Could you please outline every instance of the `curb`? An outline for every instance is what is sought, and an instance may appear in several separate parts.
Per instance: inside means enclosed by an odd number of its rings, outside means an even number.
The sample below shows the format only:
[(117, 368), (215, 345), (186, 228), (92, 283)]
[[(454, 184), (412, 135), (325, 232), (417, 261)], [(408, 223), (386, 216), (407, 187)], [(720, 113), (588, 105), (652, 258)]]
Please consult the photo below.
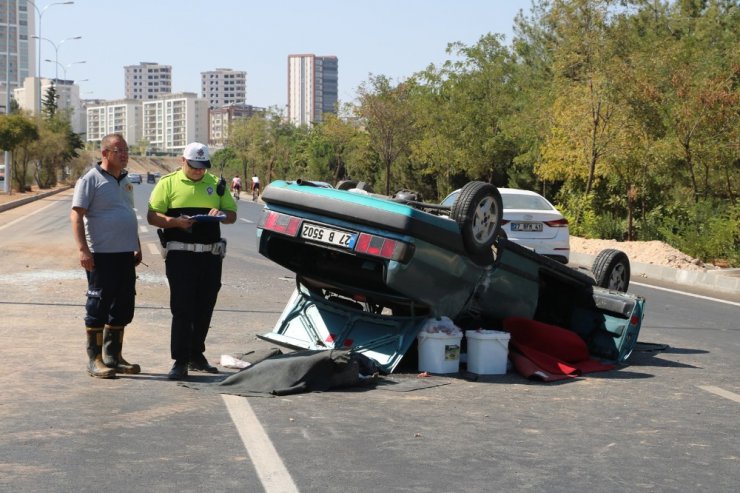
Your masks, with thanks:
[[(700, 287), (724, 293), (733, 294), (740, 294), (740, 269), (722, 269), (698, 271), (683, 270), (649, 264), (630, 262), (631, 278), (636, 281), (638, 277), (642, 279), (650, 279), (690, 286)], [(590, 269), (596, 256), (571, 252), (569, 264), (586, 266)]]
[(36, 200), (44, 198), (70, 189), (72, 186), (67, 185), (50, 191), (39, 193), (32, 195), (13, 201), (0, 205), (0, 212), (2, 212), (27, 204)]

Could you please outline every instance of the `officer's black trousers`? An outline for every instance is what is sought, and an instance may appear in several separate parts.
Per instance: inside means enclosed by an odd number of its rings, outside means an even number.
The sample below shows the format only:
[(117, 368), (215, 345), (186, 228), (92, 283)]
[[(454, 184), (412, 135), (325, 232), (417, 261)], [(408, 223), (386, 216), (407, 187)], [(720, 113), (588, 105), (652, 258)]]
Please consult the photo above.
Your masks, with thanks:
[(222, 258), (209, 252), (199, 253), (183, 251), (170, 251), (166, 259), (166, 272), (170, 289), (170, 306), (172, 315), (171, 334), (171, 358), (179, 362), (187, 362), (193, 357), (199, 357), (205, 350), (205, 341), (209, 328), (213, 311), (221, 285), (222, 265)]

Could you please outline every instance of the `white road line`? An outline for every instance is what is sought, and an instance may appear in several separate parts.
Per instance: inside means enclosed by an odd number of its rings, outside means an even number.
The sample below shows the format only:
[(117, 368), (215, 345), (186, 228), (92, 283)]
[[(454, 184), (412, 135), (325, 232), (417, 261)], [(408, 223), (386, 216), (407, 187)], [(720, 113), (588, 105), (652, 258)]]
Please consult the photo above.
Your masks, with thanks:
[(252, 224), (255, 222), (242, 218), (240, 218), (240, 220), (245, 222), (248, 223)]
[(156, 243), (148, 242), (146, 244), (150, 254), (154, 255), (158, 255), (160, 253), (159, 248)]
[(679, 294), (692, 297), (735, 306), (740, 306), (740, 303), (715, 298), (686, 292), (685, 291), (675, 290), (637, 282), (631, 281), (630, 284), (632, 285), (636, 285), (658, 290)]
[(715, 386), (698, 386), (698, 388), (733, 401), (739, 403), (740, 403), (740, 395), (734, 393)]
[(223, 399), (245, 447), (253, 463), (258, 476), (266, 492), (295, 492), (299, 491), (266, 433), (250, 406), (246, 398), (233, 395), (222, 394)]
[(45, 210), (57, 204), (53, 202), (35, 211), (18, 218), (10, 222), (0, 226), (0, 230), (4, 229), (18, 222), (27, 220), (28, 218)]
[(139, 231), (142, 233), (146, 233), (150, 230), (149, 229), (147, 226), (142, 225), (139, 226)]

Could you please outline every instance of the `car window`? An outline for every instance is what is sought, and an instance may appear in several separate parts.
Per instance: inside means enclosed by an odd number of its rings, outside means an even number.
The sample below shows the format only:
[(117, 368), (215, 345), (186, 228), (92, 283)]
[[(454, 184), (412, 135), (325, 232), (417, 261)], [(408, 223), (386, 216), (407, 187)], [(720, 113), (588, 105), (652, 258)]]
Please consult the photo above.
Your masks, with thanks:
[(510, 194), (502, 194), (503, 208), (506, 209), (550, 210), (553, 210), (552, 206), (542, 197), (537, 196)]

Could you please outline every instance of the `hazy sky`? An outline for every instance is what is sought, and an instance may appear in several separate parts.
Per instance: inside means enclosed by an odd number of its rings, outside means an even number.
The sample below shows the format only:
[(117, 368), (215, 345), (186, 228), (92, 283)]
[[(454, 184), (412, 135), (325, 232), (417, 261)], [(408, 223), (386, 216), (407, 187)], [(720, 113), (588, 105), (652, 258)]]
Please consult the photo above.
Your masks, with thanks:
[[(56, 44), (59, 64), (41, 61), (43, 77), (54, 77), (58, 67), (60, 76), (79, 81), (82, 98), (119, 99), (124, 97), (124, 66), (150, 62), (173, 66), (173, 92), (189, 91), (200, 95), (200, 72), (220, 68), (247, 71), (247, 103), (262, 107), (287, 104), (287, 55), (307, 53), (338, 56), (339, 64), (339, 99), (346, 102), (355, 99), (356, 88), (372, 74), (388, 76), (397, 81), (426, 68), (431, 62), (438, 65), (448, 58), (445, 52), (448, 43), (458, 41), (471, 46), (487, 33), (501, 33), (510, 42), (514, 17), (520, 9), (529, 12), (530, 0), (272, 0), (74, 0), (74, 5), (51, 5), (53, 0), (37, 0), (37, 6), (44, 11), (40, 27), (42, 36)], [(42, 59), (55, 59), (54, 47), (47, 41), (41, 41)], [(80, 35), (81, 40), (67, 40)]]

